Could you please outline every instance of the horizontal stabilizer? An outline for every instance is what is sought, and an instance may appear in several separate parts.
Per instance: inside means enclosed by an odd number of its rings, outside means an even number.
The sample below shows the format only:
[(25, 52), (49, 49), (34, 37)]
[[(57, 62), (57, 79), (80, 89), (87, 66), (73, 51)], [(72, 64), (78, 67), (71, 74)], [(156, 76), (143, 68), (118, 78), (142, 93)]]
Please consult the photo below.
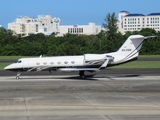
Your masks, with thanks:
[(157, 37), (155, 36), (145, 36), (144, 38), (146, 39), (151, 38)]

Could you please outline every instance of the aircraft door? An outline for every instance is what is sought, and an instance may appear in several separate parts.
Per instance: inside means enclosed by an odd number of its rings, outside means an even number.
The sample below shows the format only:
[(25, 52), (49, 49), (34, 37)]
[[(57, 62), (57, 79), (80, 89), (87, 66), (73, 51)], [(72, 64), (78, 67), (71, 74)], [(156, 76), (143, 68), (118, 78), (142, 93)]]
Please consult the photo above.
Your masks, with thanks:
[(24, 70), (28, 70), (29, 68), (29, 61), (27, 60), (23, 60), (23, 68)]

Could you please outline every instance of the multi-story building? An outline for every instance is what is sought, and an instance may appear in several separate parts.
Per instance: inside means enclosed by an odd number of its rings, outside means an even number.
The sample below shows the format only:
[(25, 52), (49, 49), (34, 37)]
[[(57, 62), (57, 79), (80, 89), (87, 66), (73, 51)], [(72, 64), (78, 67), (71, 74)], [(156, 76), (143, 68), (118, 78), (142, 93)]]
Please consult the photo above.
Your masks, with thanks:
[(8, 23), (8, 29), (10, 29), (16, 33), (17, 34), (22, 34), (26, 35), (30, 34), (43, 33), (47, 35), (48, 35), (54, 32), (57, 33), (58, 31), (58, 30), (60, 23), (60, 19), (58, 18), (53, 18), (49, 15), (38, 15), (38, 18), (32, 18), (27, 16), (23, 17), (16, 18), (16, 20), (14, 22), (10, 23)]
[(131, 14), (127, 11), (121, 11), (120, 13), (119, 11), (118, 20), (118, 27), (120, 32), (124, 34), (125, 34), (126, 31), (139, 31), (143, 28), (151, 28), (157, 31), (160, 31), (160, 13), (152, 13), (147, 15), (139, 14)]
[(58, 18), (53, 18), (49, 15), (38, 15), (38, 18), (32, 18), (27, 16), (23, 17), (16, 18), (14, 22), (10, 23), (8, 23), (8, 29), (10, 29), (16, 33), (17, 34), (23, 34), (27, 36), (29, 34), (43, 33), (47, 35), (49, 35), (54, 32), (58, 36), (63, 36), (63, 35), (68, 33), (73, 34), (87, 34), (85, 35), (98, 34), (101, 30), (101, 26), (95, 25), (95, 23), (89, 23), (89, 25), (64, 25), (60, 26), (60, 19)]
[(68, 33), (73, 34), (81, 34), (90, 35), (94, 35), (98, 34), (101, 30), (101, 26), (97, 25), (94, 24), (96, 23), (89, 23), (89, 25), (67, 25), (69, 26), (65, 25), (59, 27), (59, 32), (58, 36), (63, 36), (63, 35)]

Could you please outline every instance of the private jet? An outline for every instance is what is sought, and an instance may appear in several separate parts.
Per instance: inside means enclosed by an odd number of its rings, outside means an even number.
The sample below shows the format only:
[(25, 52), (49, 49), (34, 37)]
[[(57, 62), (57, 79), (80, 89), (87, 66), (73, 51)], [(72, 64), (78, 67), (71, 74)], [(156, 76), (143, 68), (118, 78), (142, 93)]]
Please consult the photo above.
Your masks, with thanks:
[(106, 67), (113, 66), (136, 60), (138, 56), (143, 43), (145, 39), (151, 38), (155, 36), (147, 36), (147, 37), (140, 35), (132, 35), (127, 38), (127, 39), (119, 49), (118, 51), (109, 53), (99, 54), (88, 54), (73, 56), (61, 56), (47, 57), (43, 57), (41, 56), (37, 58), (22, 58), (16, 61), (16, 62), (9, 65), (4, 68), (6, 70), (15, 71), (17, 72), (16, 79), (20, 79), (19, 78), (22, 72), (27, 71), (27, 72), (36, 71), (44, 71), (46, 70), (50, 72), (53, 71), (78, 71), (79, 73), (80, 78), (84, 79), (86, 77), (84, 73), (85, 71), (92, 72), (100, 71), (101, 69), (105, 69)]

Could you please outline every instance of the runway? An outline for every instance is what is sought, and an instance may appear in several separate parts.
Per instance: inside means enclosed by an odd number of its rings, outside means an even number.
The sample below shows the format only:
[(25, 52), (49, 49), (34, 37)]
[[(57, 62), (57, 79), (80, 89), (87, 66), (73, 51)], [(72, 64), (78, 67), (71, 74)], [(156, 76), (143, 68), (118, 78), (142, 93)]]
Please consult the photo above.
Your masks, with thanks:
[(117, 74), (108, 75), (104, 74), (95, 75), (94, 77), (89, 77), (85, 80), (80, 79), (75, 75), (59, 75), (51, 76), (44, 75), (36, 76), (38, 75), (28, 76), (24, 75), (18, 80), (15, 79), (15, 76), (1, 76), (0, 81), (0, 118), (3, 120), (133, 120), (137, 119), (146, 120), (159, 120), (160, 116), (160, 77), (158, 74), (149, 76), (143, 75)]
[[(85, 73), (86, 75), (90, 77), (92, 76), (93, 77), (112, 76), (160, 76), (160, 68), (151, 68), (145, 69), (147, 68), (143, 68), (123, 69), (125, 68), (119, 69), (121, 68), (116, 69), (110, 68), (106, 68), (108, 69), (103, 69), (98, 72), (92, 72), (94, 73), (86, 72)], [(56, 75), (60, 76), (64, 76), (65, 75), (70, 76), (74, 75), (78, 77), (79, 77), (78, 72), (63, 72), (55, 71), (51, 71), (51, 73), (48, 71), (42, 71), (38, 72), (34, 71), (32, 72), (22, 72), (22, 75), (20, 76), (58, 76)], [(16, 76), (17, 73), (15, 72), (8, 71), (2, 70), (0, 70), (0, 76)]]

